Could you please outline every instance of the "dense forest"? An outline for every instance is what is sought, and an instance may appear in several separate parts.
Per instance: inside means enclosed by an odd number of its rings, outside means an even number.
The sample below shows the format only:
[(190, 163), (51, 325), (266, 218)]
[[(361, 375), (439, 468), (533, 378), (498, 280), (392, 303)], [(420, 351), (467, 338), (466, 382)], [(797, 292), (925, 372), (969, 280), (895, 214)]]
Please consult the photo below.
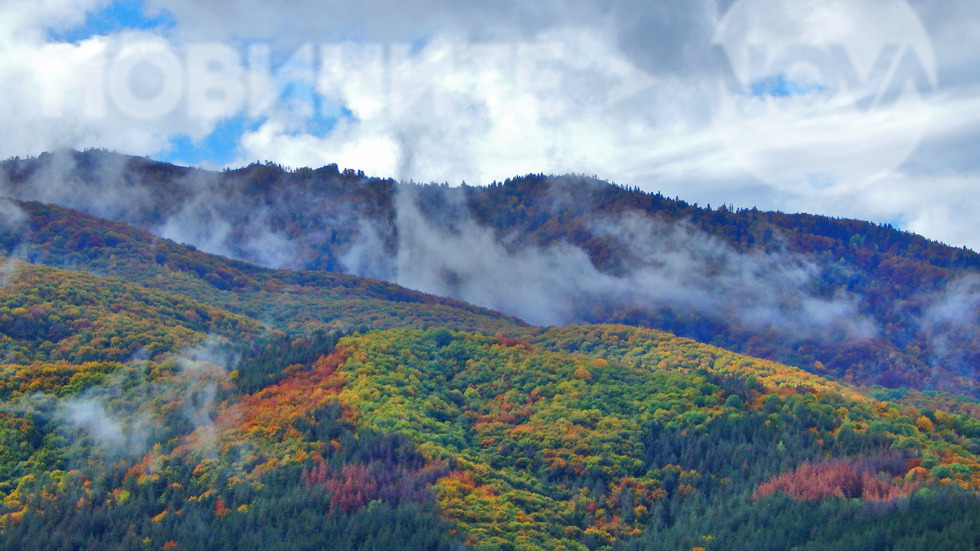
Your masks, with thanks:
[[(26, 190), (43, 174), (94, 186), (113, 164), (120, 197), (142, 198), (136, 211), (101, 205), (100, 217), (41, 201), (0, 201), (0, 549), (98, 549), (577, 550), (977, 549), (980, 545), (980, 412), (974, 368), (975, 254), (867, 223), (728, 208), (706, 209), (585, 178), (529, 176), (484, 188), (397, 184), (334, 168), (291, 170), (261, 164), (216, 175), (97, 151), (6, 162), (6, 188)], [(798, 286), (792, 295), (747, 297), (774, 310), (764, 331), (739, 298), (705, 303), (614, 301), (594, 287), (580, 286), (572, 323), (532, 325), (511, 315), (376, 279), (331, 271), (356, 261), (380, 277), (400, 255), (431, 261), (432, 251), (414, 230), (430, 229), (463, 247), (478, 235), (490, 260), (530, 261), (522, 249), (543, 254), (557, 273), (579, 254), (607, 282), (638, 282), (634, 267), (681, 261), (693, 278), (718, 275), (717, 293), (732, 291), (732, 265), (753, 259), (734, 274), (757, 285)], [(242, 215), (244, 225), (227, 224), (222, 257), (167, 237), (161, 229), (187, 208), (195, 181), (265, 205), (252, 213), (215, 206), (212, 222)], [(840, 311), (871, 326), (865, 335), (829, 313), (824, 321), (794, 320), (799, 312), (818, 313), (844, 306)], [(635, 222), (628, 233), (611, 234), (600, 220), (615, 213)], [(442, 275), (464, 294), (475, 287), (455, 263)], [(384, 255), (372, 257), (356, 245), (371, 233)], [(268, 231), (266, 258), (257, 258), (258, 219)], [(641, 233), (656, 230), (662, 244), (638, 249)], [(687, 241), (712, 265), (691, 264)], [(529, 301), (524, 289), (505, 279), (513, 295)], [(309, 205), (281, 219), (295, 200)], [(276, 250), (290, 252), (289, 261), (272, 262)], [(411, 189), (412, 207), (396, 189)], [(332, 216), (312, 216), (317, 204)], [(488, 277), (502, 273), (482, 263)]]
[(813, 548), (911, 549), (942, 543), (951, 549), (972, 549), (978, 542), (980, 422), (974, 417), (871, 399), (850, 388), (783, 365), (750, 358), (663, 333), (621, 326), (585, 326), (556, 330), (520, 329), (523, 338), (447, 331), (406, 329), (295, 339), (268, 337), (246, 345), (219, 343), (161, 360), (9, 365), (2, 376), (4, 457), (0, 463), (3, 545), (11, 549), (194, 548), (371, 549), (383, 544), (395, 549), (785, 549), (786, 543)]
[[(206, 251), (270, 267), (310, 270), (336, 277), (337, 272), (373, 277), (439, 296), (448, 296), (500, 311), (538, 325), (577, 323), (618, 323), (660, 329), (758, 357), (776, 360), (857, 384), (953, 391), (978, 396), (975, 367), (980, 359), (980, 255), (967, 249), (949, 247), (885, 225), (819, 216), (760, 211), (752, 207), (700, 206), (583, 176), (528, 175), (485, 186), (422, 185), (372, 177), (335, 166), (291, 169), (260, 162), (237, 170), (210, 172), (93, 150), (84, 152), (62, 151), (27, 159), (12, 159), (0, 164), (0, 191), (14, 198), (56, 203), (121, 222)], [(85, 239), (66, 242), (60, 227), (38, 227), (33, 246), (61, 248), (55, 257), (91, 269), (104, 269), (105, 261), (77, 257), (91, 245)], [(227, 272), (193, 266), (220, 289), (237, 285)]]

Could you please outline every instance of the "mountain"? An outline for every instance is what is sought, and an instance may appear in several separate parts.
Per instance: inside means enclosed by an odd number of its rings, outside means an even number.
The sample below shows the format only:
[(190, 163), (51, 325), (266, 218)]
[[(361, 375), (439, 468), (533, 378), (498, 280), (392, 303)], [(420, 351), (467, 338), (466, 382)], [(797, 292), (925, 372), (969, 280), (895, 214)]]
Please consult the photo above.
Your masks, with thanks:
[[(205, 252), (161, 236), (165, 224), (145, 224), (160, 235), (57, 205), (14, 199), (0, 206), (0, 549), (410, 549), (453, 550), (974, 549), (980, 546), (980, 400), (930, 389), (863, 388), (849, 382), (877, 368), (870, 363), (835, 378), (833, 368), (804, 365), (809, 371), (651, 328), (642, 323), (530, 325), (505, 314), (381, 281), (304, 265), (270, 268)], [(783, 325), (748, 338), (747, 346), (790, 333), (838, 331), (839, 343), (888, 351), (896, 362), (919, 358), (882, 337), (863, 308), (860, 279), (830, 294), (807, 286), (835, 273), (790, 241), (740, 245), (700, 219), (779, 221), (784, 215), (688, 208), (675, 222), (659, 209), (646, 220), (625, 200), (681, 203), (582, 179), (529, 177), (488, 189), (404, 186), (329, 169), (344, 194), (364, 200), (334, 204), (336, 210), (392, 201), (344, 238), (323, 247), (337, 258), (369, 259), (356, 248), (372, 230), (407, 271), (419, 263), (479, 258), (489, 286), (504, 268), (559, 286), (572, 258), (581, 277), (604, 273), (611, 291), (571, 283), (589, 316), (615, 318), (618, 280), (639, 283), (633, 265), (675, 270), (725, 291), (735, 275), (784, 295), (669, 303), (689, 323), (723, 314), (742, 324), (767, 313)], [(972, 255), (885, 228), (855, 223), (880, 245), (896, 235), (889, 259), (903, 258), (937, 277), (911, 280), (916, 290), (888, 288), (929, 306), (927, 289), (948, 299), (947, 318), (970, 315), (969, 282)], [(595, 195), (610, 194), (608, 210), (623, 209), (639, 240), (654, 223), (669, 247), (654, 249), (574, 244), (598, 226)], [(86, 162), (125, 161), (125, 174), (181, 174), (187, 178), (236, 178), (96, 152), (58, 154)], [(256, 250), (229, 218), (248, 217), (237, 200), (212, 206), (211, 230), (228, 221), (223, 244), (238, 243), (243, 257)], [(559, 217), (530, 220), (564, 184), (590, 197), (552, 204)], [(477, 212), (522, 213), (520, 221), (498, 236)], [(521, 300), (532, 300), (541, 283), (494, 282)], [(936, 326), (936, 336), (957, 344), (976, 327)], [(43, 166), (36, 160), (12, 161), (24, 187)], [(789, 316), (801, 308), (812, 315), (830, 309), (825, 325)], [(149, 192), (134, 175), (118, 184), (137, 196)], [(460, 290), (474, 289), (462, 272), (442, 274)], [(259, 165), (246, 170), (277, 172), (286, 180), (304, 172)], [(479, 209), (465, 195), (503, 194)], [(269, 179), (269, 196), (291, 192), (290, 184)], [(187, 198), (173, 195), (183, 181), (158, 196), (176, 205)], [(272, 233), (289, 245), (313, 234)], [(286, 206), (270, 199), (253, 221)], [(307, 188), (309, 205), (321, 200), (320, 182)], [(311, 208), (297, 211), (293, 223), (313, 219)], [(843, 267), (863, 248), (842, 249)], [(577, 237), (557, 231), (567, 225), (587, 233)], [(738, 326), (711, 339), (738, 338)], [(848, 326), (832, 307), (852, 315)], [(121, 210), (118, 218), (144, 216)], [(712, 269), (695, 262), (704, 254)]]
[(289, 170), (269, 163), (216, 173), (92, 150), (84, 152), (64, 151), (5, 161), (0, 169), (0, 192), (19, 199), (52, 202), (122, 222), (199, 249), (271, 267), (340, 272), (368, 276), (501, 311), (534, 324), (619, 323), (665, 330), (751, 355), (771, 359), (858, 384), (940, 390), (978, 396), (976, 366), (980, 360), (980, 255), (967, 249), (949, 247), (888, 226), (802, 214), (787, 214), (721, 206), (711, 209), (582, 176), (528, 175), (483, 187), (403, 184), (335, 166)]

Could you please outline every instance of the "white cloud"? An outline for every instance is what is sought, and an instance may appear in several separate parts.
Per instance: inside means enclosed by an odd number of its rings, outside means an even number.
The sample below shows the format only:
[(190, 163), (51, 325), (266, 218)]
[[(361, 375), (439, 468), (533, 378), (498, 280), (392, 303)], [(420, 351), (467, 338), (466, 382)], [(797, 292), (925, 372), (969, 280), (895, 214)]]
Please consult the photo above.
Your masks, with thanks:
[(619, 103), (654, 85), (651, 78), (611, 51), (609, 40), (587, 29), (565, 29), (520, 42), (498, 42), (475, 45), (457, 42), (447, 36), (437, 37), (417, 50), (406, 44), (347, 43), (323, 47), (318, 89), (325, 96), (347, 108), (352, 116), (339, 122), (326, 136), (314, 136), (295, 131), (301, 126), (287, 113), (276, 113), (267, 123), (244, 137), (241, 160), (269, 156), (270, 147), (289, 166), (333, 161), (377, 174), (415, 180), (484, 183), (518, 174), (561, 166), (567, 171), (595, 171), (624, 157), (643, 145), (627, 140), (631, 125)]
[(328, 136), (290, 132), (288, 123), (272, 117), (255, 130), (246, 132), (241, 139), (242, 157), (229, 164), (238, 166), (248, 163), (247, 159), (268, 159), (293, 168), (305, 166), (318, 167), (332, 162), (343, 168), (363, 170), (380, 177), (385, 177), (395, 173), (398, 167), (399, 145), (386, 134), (374, 132), (369, 127), (340, 122)]
[(0, 51), (0, 89), (5, 100), (0, 107), (0, 116), (9, 130), (0, 137), (0, 155), (6, 156), (34, 154), (59, 147), (103, 147), (133, 154), (151, 154), (167, 149), (170, 140), (179, 133), (202, 137), (213, 131), (217, 120), (188, 116), (180, 106), (161, 112), (164, 116), (141, 119), (126, 111), (108, 87), (118, 54), (130, 48), (153, 48), (170, 51), (172, 45), (149, 32), (128, 31), (107, 37), (97, 36), (75, 43), (52, 42), (43, 44), (19, 43)]
[(30, 43), (37, 44), (43, 42), (49, 30), (64, 30), (84, 23), (87, 13), (109, 4), (109, 0), (3, 0), (0, 5), (3, 16), (0, 20), (0, 47), (16, 43)]

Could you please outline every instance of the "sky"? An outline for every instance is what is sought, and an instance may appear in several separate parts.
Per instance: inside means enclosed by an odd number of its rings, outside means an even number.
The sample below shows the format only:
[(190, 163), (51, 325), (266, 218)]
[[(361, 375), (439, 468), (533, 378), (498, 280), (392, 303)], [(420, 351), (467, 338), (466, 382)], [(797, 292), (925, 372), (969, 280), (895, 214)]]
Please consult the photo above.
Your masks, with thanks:
[(0, 158), (35, 155), (58, 148), (99, 148), (213, 169), (270, 161), (292, 168), (330, 164), (405, 181), (481, 185), (528, 173), (580, 173), (699, 204), (814, 213), (886, 223), (953, 245), (980, 250), (980, 32), (980, 4), (973, 0), (586, 0), (575, 1), (297, 0), (291, 2), (155, 0), (116, 2), (104, 0), (0, 0)]

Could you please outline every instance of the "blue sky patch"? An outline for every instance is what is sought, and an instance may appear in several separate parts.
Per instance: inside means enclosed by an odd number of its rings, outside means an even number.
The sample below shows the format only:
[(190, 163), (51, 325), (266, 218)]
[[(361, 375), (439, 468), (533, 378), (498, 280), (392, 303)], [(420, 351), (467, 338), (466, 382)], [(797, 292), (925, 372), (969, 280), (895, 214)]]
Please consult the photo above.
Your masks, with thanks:
[(318, 96), (319, 102), (318, 116), (314, 122), (316, 129), (312, 131), (320, 136), (330, 132), (333, 128), (338, 120), (344, 118), (351, 119), (355, 118), (351, 110), (343, 102), (324, 96)]
[(777, 75), (771, 75), (755, 81), (751, 83), (750, 88), (753, 95), (760, 96), (766, 95), (776, 97), (784, 97), (798, 95), (805, 95), (822, 91), (826, 88), (818, 83), (795, 81), (788, 78), (783, 74)]
[(185, 134), (178, 135), (172, 140), (170, 150), (161, 153), (160, 160), (167, 162), (196, 166), (205, 163), (224, 165), (234, 160), (238, 152), (239, 141), (245, 131), (254, 131), (260, 126), (261, 122), (252, 122), (250, 125), (243, 114), (222, 121), (212, 133), (196, 144), (190, 137)]
[[(172, 139), (168, 150), (160, 152), (157, 156), (161, 161), (183, 165), (198, 166), (205, 164), (223, 166), (235, 160), (240, 152), (239, 142), (244, 133), (256, 131), (266, 120), (250, 120), (243, 113), (220, 122), (213, 131), (203, 139), (196, 142), (185, 134), (179, 134)], [(349, 118), (353, 115), (343, 104), (335, 103), (324, 112), (311, 117), (293, 135), (310, 134), (318, 136), (324, 136), (330, 133), (341, 118)]]
[(169, 29), (176, 24), (172, 17), (165, 12), (153, 17), (147, 17), (145, 13), (145, 4), (143, 0), (137, 1), (116, 1), (99, 11), (87, 13), (85, 23), (77, 27), (60, 31), (51, 31), (50, 38), (55, 41), (70, 42), (78, 42), (96, 36), (106, 35), (126, 29)]

